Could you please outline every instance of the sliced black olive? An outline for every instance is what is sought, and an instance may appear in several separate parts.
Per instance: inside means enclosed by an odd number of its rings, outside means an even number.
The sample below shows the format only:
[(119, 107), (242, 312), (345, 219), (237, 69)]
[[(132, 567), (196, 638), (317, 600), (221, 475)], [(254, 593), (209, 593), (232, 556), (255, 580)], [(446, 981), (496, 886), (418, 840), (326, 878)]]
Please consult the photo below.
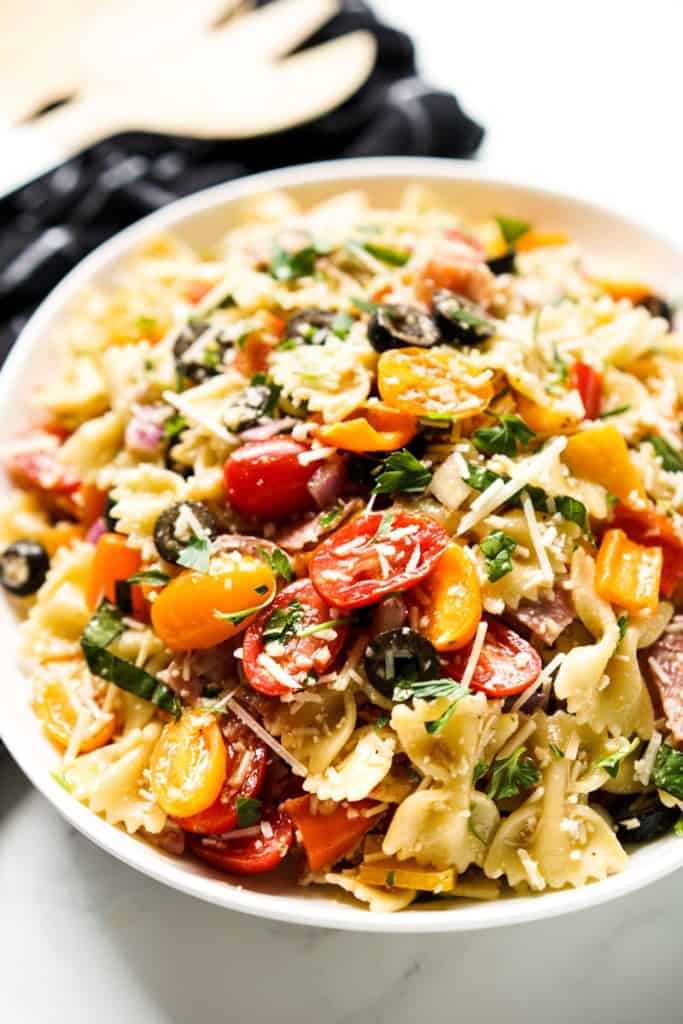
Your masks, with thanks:
[(671, 329), (673, 327), (674, 317), (674, 312), (670, 304), (660, 297), (653, 294), (640, 299), (636, 304), (643, 307), (648, 310), (652, 316), (664, 318), (668, 323)]
[[(173, 353), (176, 364), (176, 370), (181, 383), (199, 384), (220, 373), (226, 352), (233, 344), (221, 332), (209, 331), (211, 326), (207, 321), (195, 320), (183, 325), (173, 344)], [(206, 344), (196, 356), (190, 360), (183, 359), (184, 354), (206, 333)]]
[(192, 539), (192, 531), (188, 529), (187, 536), (178, 536), (176, 530), (178, 518), (184, 508), (188, 508), (193, 513), (199, 524), (212, 540), (217, 534), (218, 530), (214, 516), (204, 503), (195, 501), (189, 501), (172, 505), (161, 513), (156, 522), (153, 535), (155, 545), (160, 556), (167, 561), (176, 564), (183, 550)]
[(264, 383), (252, 383), (237, 396), (224, 415), (224, 421), (229, 430), (237, 433), (254, 426), (262, 419), (270, 416), (274, 413), (280, 388)]
[(516, 266), (515, 261), (516, 254), (514, 249), (509, 249), (502, 255), (488, 260), (487, 264), (490, 270), (496, 275), (507, 274), (511, 274), (515, 273)]
[(626, 843), (636, 843), (645, 842), (656, 838), (668, 832), (673, 826), (680, 815), (678, 807), (668, 808), (662, 804), (654, 793), (648, 793), (637, 796), (621, 807), (615, 814), (616, 833), (620, 841)]
[(441, 676), (439, 655), (433, 645), (418, 632), (407, 627), (403, 627), (378, 634), (365, 650), (364, 662), (367, 675), (371, 684), (385, 696), (392, 698), (394, 689), (399, 682), (435, 679)]
[(25, 596), (35, 593), (43, 583), (50, 566), (49, 557), (45, 549), (40, 543), (30, 540), (19, 540), (9, 545), (0, 556), (0, 582), (5, 590), (17, 596)]
[(292, 316), (287, 323), (283, 334), (284, 340), (293, 341), (298, 344), (319, 344), (325, 341), (337, 316), (335, 312), (312, 308), (307, 308)]
[(402, 347), (419, 347), (428, 348), (438, 343), (441, 339), (436, 325), (430, 316), (418, 308), (402, 304), (387, 304), (379, 307), (372, 315), (368, 324), (368, 337), (374, 349), (379, 352)]
[(116, 503), (115, 499), (113, 499), (111, 492), (108, 492), (106, 498), (103, 510), (103, 516), (107, 530), (110, 532), (114, 532), (116, 530), (117, 520), (112, 517), (112, 510)]
[(482, 307), (467, 298), (445, 290), (439, 290), (434, 293), (432, 301), (432, 313), (438, 329), (446, 340), (474, 346), (492, 336), (495, 330), (494, 326), (487, 317)]

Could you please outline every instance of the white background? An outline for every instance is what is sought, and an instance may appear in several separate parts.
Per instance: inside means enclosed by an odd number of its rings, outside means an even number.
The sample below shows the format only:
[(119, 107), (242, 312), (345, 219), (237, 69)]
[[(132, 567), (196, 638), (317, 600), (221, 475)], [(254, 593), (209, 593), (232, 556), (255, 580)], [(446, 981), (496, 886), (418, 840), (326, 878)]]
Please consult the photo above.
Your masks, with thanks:
[[(682, 874), (672, 877), (622, 901), (576, 916), (494, 932), (448, 936), (386, 937), (315, 931), (246, 918), (195, 902), (131, 871), (95, 848), (66, 825), (5, 757), (0, 763), (0, 1021), (4, 1024), (111, 1024), (192, 1024), (196, 1021), (404, 1024), (415, 1022), (601, 1022), (680, 1021), (683, 989), (680, 955)], [(680, 189), (681, 51), (683, 36), (683, 4), (677, 0), (576, 0), (572, 3), (524, 0), (377, 0), (375, 7), (415, 37), (424, 74), (438, 86), (455, 90), (466, 108), (489, 128), (481, 156), (503, 174), (604, 200), (675, 235), (683, 229)], [(11, 166), (12, 148), (3, 146), (3, 162)]]

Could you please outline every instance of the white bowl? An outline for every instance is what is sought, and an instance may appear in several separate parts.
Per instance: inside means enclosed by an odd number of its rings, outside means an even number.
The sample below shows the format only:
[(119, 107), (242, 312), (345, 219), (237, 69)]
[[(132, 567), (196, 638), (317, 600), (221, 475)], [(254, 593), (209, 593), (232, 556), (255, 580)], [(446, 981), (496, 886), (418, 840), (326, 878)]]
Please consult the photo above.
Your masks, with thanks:
[[(56, 325), (66, 317), (77, 293), (92, 282), (105, 287), (113, 269), (144, 241), (161, 230), (169, 230), (196, 246), (210, 244), (231, 226), (254, 194), (284, 188), (306, 205), (351, 187), (366, 190), (374, 203), (387, 207), (397, 202), (406, 184), (424, 183), (436, 199), (478, 218), (502, 211), (572, 235), (598, 264), (616, 263), (623, 272), (646, 280), (662, 293), (670, 295), (681, 281), (683, 254), (670, 243), (643, 226), (583, 200), (493, 178), (480, 165), (435, 159), (385, 158), (311, 165), (267, 173), (209, 189), (164, 208), (114, 237), (81, 262), (47, 298), (24, 329), (0, 375), (0, 439), (6, 440), (31, 418), (23, 400), (32, 386), (50, 371), (50, 338)], [(585, 888), (478, 903), (464, 901), (451, 910), (429, 905), (392, 915), (372, 914), (328, 890), (298, 888), (291, 877), (254, 876), (237, 885), (193, 860), (178, 860), (107, 824), (65, 792), (49, 775), (58, 760), (30, 709), (27, 683), (16, 667), (17, 619), (7, 602), (0, 602), (0, 646), (7, 654), (0, 693), (0, 731), (7, 748), (34, 784), (70, 823), (104, 849), (153, 878), (212, 903), (262, 917), (330, 928), (400, 933), (457, 931), (486, 928), (536, 920), (593, 906), (642, 887), (683, 865), (683, 841), (667, 836), (634, 852), (624, 873)]]

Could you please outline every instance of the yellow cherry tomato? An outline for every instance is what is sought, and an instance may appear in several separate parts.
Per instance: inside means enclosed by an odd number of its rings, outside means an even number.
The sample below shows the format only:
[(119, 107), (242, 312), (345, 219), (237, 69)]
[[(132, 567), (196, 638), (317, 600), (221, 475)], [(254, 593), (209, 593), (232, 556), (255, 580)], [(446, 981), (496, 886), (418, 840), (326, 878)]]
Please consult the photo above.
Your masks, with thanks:
[(154, 798), (166, 813), (174, 817), (185, 817), (205, 811), (218, 797), (226, 780), (227, 754), (224, 739), (214, 716), (205, 710), (186, 710), (179, 721), (166, 724), (152, 753), (149, 770), (150, 786)]
[(212, 647), (245, 629), (253, 615), (236, 622), (223, 616), (241, 613), (254, 608), (254, 614), (269, 600), (275, 589), (275, 580), (270, 566), (261, 559), (246, 555), (237, 558), (231, 554), (213, 558), (209, 574), (190, 570), (182, 573), (167, 585), (152, 604), (151, 617), (154, 630), (167, 647), (173, 650), (184, 650)]
[(539, 434), (553, 434), (570, 433), (576, 430), (579, 422), (578, 417), (562, 409), (555, 408), (550, 405), (542, 405), (521, 394), (517, 394), (517, 410), (519, 415), (530, 429)]
[(59, 665), (58, 671), (50, 675), (37, 686), (33, 699), (33, 709), (43, 724), (45, 731), (51, 740), (65, 750), (69, 746), (74, 730), (80, 721), (79, 731), (82, 736), (76, 753), (85, 753), (101, 747), (111, 739), (116, 727), (116, 717), (113, 712), (105, 713), (100, 709), (93, 695), (84, 692), (83, 679), (85, 668), (80, 664), (64, 662)]
[(482, 615), (481, 589), (475, 565), (461, 545), (451, 542), (421, 587), (428, 600), (425, 612), (428, 620), (423, 632), (439, 651), (452, 651), (464, 646), (474, 637)]
[(419, 417), (432, 417), (447, 416), (453, 419), (462, 419), (476, 415), (484, 410), (494, 395), (493, 373), (489, 370), (481, 370), (455, 351), (425, 350), (413, 346), (384, 352), (378, 362), (378, 387), (382, 400), (389, 406)]

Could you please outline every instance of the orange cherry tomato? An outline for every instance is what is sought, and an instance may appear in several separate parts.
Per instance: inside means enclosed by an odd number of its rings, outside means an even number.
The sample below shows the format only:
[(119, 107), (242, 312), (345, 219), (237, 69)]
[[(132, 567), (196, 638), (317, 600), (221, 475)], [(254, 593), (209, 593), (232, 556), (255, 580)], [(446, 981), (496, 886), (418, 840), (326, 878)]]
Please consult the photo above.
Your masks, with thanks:
[(166, 725), (152, 753), (149, 769), (150, 787), (155, 800), (168, 815), (181, 818), (197, 814), (209, 808), (218, 797), (226, 780), (227, 754), (222, 734), (214, 716), (208, 711), (195, 709), (186, 711), (179, 720)]
[(482, 616), (481, 590), (476, 568), (463, 547), (456, 543), (451, 542), (421, 587), (429, 602), (426, 611), (428, 621), (423, 632), (439, 651), (455, 650), (467, 644), (474, 636)]
[(347, 451), (358, 452), (392, 451), (403, 447), (411, 441), (417, 432), (417, 418), (413, 415), (380, 403), (368, 403), (359, 407), (344, 421), (319, 428), (315, 435), (321, 442)]
[(391, 407), (419, 417), (432, 417), (447, 416), (453, 419), (462, 419), (476, 415), (484, 410), (494, 395), (493, 377), (491, 371), (483, 371), (456, 352), (427, 350), (415, 347), (388, 350), (380, 356), (377, 367), (379, 392), (383, 401)]
[(68, 666), (63, 666), (61, 677), (50, 678), (38, 689), (33, 700), (34, 711), (41, 720), (47, 734), (51, 740), (64, 749), (68, 748), (74, 729), (82, 715), (86, 716), (87, 723), (80, 742), (77, 753), (85, 753), (96, 749), (107, 743), (113, 735), (116, 728), (116, 716), (112, 713), (100, 714), (92, 698), (88, 702), (79, 695), (76, 680), (69, 677)]
[[(264, 560), (243, 554), (239, 560), (229, 556), (213, 560), (209, 574), (190, 570), (183, 572), (165, 587), (152, 604), (151, 616), (153, 628), (162, 641), (172, 650), (185, 650), (215, 646), (246, 628), (256, 614), (271, 598), (275, 588), (273, 572)], [(254, 608), (254, 613), (237, 623), (220, 615), (233, 615)]]
[[(117, 584), (125, 581), (140, 570), (142, 563), (140, 552), (128, 546), (125, 536), (114, 533), (103, 533), (96, 544), (88, 597), (90, 607), (94, 609), (104, 596), (113, 603), (117, 603)], [(138, 619), (146, 615), (146, 601), (139, 587), (132, 585), (131, 590), (132, 612)]]

